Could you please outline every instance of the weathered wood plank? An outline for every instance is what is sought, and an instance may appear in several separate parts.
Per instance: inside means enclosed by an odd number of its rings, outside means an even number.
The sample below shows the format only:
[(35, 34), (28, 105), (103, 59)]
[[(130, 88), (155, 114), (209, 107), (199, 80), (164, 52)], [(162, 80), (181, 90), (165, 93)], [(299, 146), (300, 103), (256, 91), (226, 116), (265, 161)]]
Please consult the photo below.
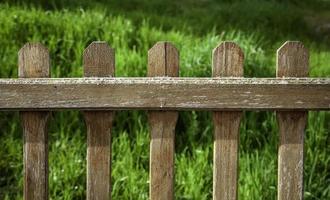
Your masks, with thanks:
[[(237, 199), (238, 171), (238, 158), (239, 136), (239, 129), (242, 112), (213, 112), (214, 130), (214, 148), (213, 163), (214, 161), (213, 170), (213, 200), (233, 200)], [(242, 51), (239, 46), (232, 42), (224, 42), (213, 50), (213, 77), (221, 77), (232, 76), (239, 77), (243, 76), (243, 64), (244, 56)]]
[[(87, 200), (107, 200), (111, 199), (111, 129), (113, 117), (113, 112), (109, 111), (85, 111), (84, 115), (87, 128)], [(105, 42), (93, 42), (85, 49), (83, 57), (84, 65), (84, 77), (107, 77), (114, 76), (115, 66), (115, 59), (114, 50), (109, 47)]]
[[(49, 116), (49, 112), (20, 112), (23, 131), (24, 143), (23, 160), (24, 158), (24, 194), (23, 196), (25, 200), (44, 200), (48, 199), (48, 137), (47, 124)], [(21, 78), (50, 77), (50, 61), (48, 49), (40, 44), (25, 44), (18, 53), (19, 61), (18, 59), (19, 69), (19, 77)]]
[(27, 79), (0, 79), (0, 110), (46, 110), (67, 109), (100, 110), (106, 109), (111, 110), (139, 109), (144, 110), (293, 110), (330, 110), (330, 79), (318, 78), (320, 79), (296, 79), (288, 78), (284, 79), (244, 78), (231, 79), (201, 78), (165, 78), (120, 78), (56, 79), (35, 79), (31, 80)]
[[(292, 112), (289, 111), (285, 112), (276, 112), (279, 126), (279, 132), (280, 138), (278, 156), (278, 200), (299, 200), (303, 199), (303, 178), (304, 152), (304, 131), (307, 120), (307, 112)], [(286, 42), (277, 52), (277, 77), (301, 77), (308, 76), (308, 71), (309, 59), (308, 50), (299, 42)]]
[[(151, 136), (150, 149), (150, 200), (170, 200), (174, 199), (174, 146), (175, 128), (178, 116), (178, 112), (170, 111), (149, 111), (149, 120)], [(169, 42), (158, 42), (148, 51), (148, 76), (178, 76), (179, 68), (179, 57), (177, 49)], [(151, 93), (148, 98), (154, 98)]]
[(0, 99), (0, 109), (68, 109), (72, 108), (77, 109), (161, 109), (168, 110), (197, 109), (201, 110), (220, 109), (234, 110), (247, 109), (279, 109), (296, 109), (300, 110), (309, 109), (329, 109), (330, 89), (330, 79), (284, 79), (279, 80), (273, 79), (230, 79), (226, 80), (220, 79), (168, 79), (170, 78), (146, 80), (148, 79), (131, 79), (62, 79), (58, 80), (54, 79), (40, 80), (13, 80), (5, 81), (0, 78), (0, 91), (2, 95)]

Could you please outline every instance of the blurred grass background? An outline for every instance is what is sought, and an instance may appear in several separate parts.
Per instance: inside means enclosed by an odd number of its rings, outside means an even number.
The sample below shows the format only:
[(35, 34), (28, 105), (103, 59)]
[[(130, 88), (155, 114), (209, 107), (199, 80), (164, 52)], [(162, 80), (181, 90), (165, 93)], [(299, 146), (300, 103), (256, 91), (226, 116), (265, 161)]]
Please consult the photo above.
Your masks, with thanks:
[[(322, 0), (289, 1), (281, 0), (202, 0), (198, 1), (188, 0), (175, 1), (165, 0), (120, 0), (116, 1), (98, 0), (94, 1), (82, 0), (25, 0), (1, 0), (0, 5), (0, 78), (17, 77), (17, 51), (27, 42), (41, 42), (49, 48), (52, 62), (52, 77), (82, 77), (82, 52), (93, 40), (105, 40), (116, 50), (116, 76), (146, 76), (147, 51), (158, 41), (169, 40), (180, 50), (180, 76), (203, 77), (211, 76), (211, 52), (221, 41), (228, 40), (237, 42), (245, 52), (245, 77), (275, 77), (275, 51), (287, 40), (301, 40), (310, 51), (310, 77), (330, 77), (330, 1)], [(277, 160), (278, 130), (275, 114), (271, 112), (245, 112), (240, 128), (239, 199), (276, 199), (277, 189)], [(175, 186), (175, 199), (195, 199), (199, 200), (212, 198), (212, 160), (213, 130), (211, 114), (207, 112), (192, 112), (181, 112), (176, 129)], [(112, 140), (112, 199), (148, 199), (149, 137), (147, 120), (145, 111), (117, 111), (113, 127)], [(50, 199), (85, 199), (86, 179), (86, 131), (82, 115), (77, 111), (54, 112), (50, 125), (49, 142), (49, 162), (50, 170), (49, 185)], [(305, 138), (305, 158), (304, 183), (305, 199), (330, 199), (330, 112), (309, 112), (308, 123)], [(17, 112), (0, 112), (0, 199), (22, 199), (22, 190), (23, 184), (22, 133)]]

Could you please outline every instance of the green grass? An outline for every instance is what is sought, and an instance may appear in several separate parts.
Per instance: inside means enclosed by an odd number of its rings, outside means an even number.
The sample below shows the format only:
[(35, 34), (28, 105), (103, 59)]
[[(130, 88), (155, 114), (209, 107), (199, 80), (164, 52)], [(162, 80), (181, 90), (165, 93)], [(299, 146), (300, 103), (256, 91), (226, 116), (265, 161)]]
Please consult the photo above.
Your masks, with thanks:
[[(41, 42), (49, 48), (52, 61), (52, 77), (82, 77), (82, 52), (93, 40), (105, 40), (116, 50), (116, 76), (146, 76), (147, 52), (156, 41), (170, 40), (180, 51), (180, 76), (211, 77), (211, 52), (221, 41), (228, 40), (237, 42), (245, 52), (244, 72), (246, 77), (275, 77), (275, 51), (285, 40), (301, 40), (310, 51), (310, 75), (314, 77), (330, 77), (330, 63), (329, 32), (318, 32), (317, 27), (327, 22), (330, 16), (327, 12), (330, 6), (326, 1), (289, 2), (272, 0), (266, 1), (257, 0), (249, 1), (224, 1), (219, 3), (211, 0), (199, 1), (185, 0), (181, 2), (153, 0), (131, 1), (126, 0), (109, 2), (102, 0), (91, 3), (86, 0), (60, 1), (15, 1), (0, 4), (0, 78), (17, 77), (17, 51), (27, 42)], [(275, 114), (271, 112), (245, 112), (240, 128), (240, 158), (239, 199), (276, 199), (277, 187), (277, 160), (278, 130)], [(212, 175), (213, 129), (211, 112), (181, 112), (176, 129), (175, 186), (175, 199), (212, 199)], [(112, 199), (148, 199), (149, 137), (146, 113), (143, 111), (118, 111), (113, 125), (112, 144)], [(85, 199), (86, 179), (86, 130), (82, 115), (77, 111), (53, 112), (49, 132), (49, 164), (50, 168), (49, 191), (51, 199)], [(330, 112), (310, 112), (305, 140), (305, 199), (330, 199), (330, 137)], [(0, 199), (21, 199), (23, 182), (22, 135), (18, 114), (14, 112), (0, 112), (0, 191)]]

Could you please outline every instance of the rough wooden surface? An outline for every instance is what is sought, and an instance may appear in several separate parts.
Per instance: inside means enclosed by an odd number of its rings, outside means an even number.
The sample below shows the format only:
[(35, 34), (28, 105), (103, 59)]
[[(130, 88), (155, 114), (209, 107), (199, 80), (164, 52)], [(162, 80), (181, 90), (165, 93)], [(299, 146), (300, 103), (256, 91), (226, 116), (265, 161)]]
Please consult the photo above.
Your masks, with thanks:
[[(178, 113), (173, 111), (151, 111), (149, 114), (149, 120), (151, 136), (150, 149), (150, 200), (170, 200), (174, 199), (174, 155), (175, 151), (174, 146), (175, 128), (178, 116)], [(179, 68), (179, 58), (177, 49), (171, 44), (167, 42), (158, 42), (148, 51), (148, 76), (178, 76)], [(150, 99), (154, 98), (152, 94), (148, 95)]]
[[(113, 112), (109, 111), (85, 111), (84, 114), (87, 130), (87, 200), (107, 200), (111, 199), (111, 128), (113, 117)], [(115, 66), (114, 50), (109, 47), (105, 42), (93, 42), (85, 49), (83, 58), (84, 64), (84, 77), (107, 77), (114, 76)]]
[[(25, 200), (44, 200), (48, 199), (48, 139), (47, 124), (49, 116), (49, 112), (20, 112), (23, 131), (24, 143), (23, 157), (24, 161), (24, 194), (23, 196)], [(25, 44), (18, 53), (19, 61), (18, 59), (19, 69), (19, 77), (21, 78), (50, 77), (50, 62), (48, 50), (40, 44)], [(19, 102), (19, 100), (15, 100)]]
[(35, 79), (31, 80), (27, 79), (0, 79), (0, 110), (15, 110), (81, 109), (85, 110), (90, 109), (98, 110), (105, 109), (111, 110), (118, 109), (165, 110), (288, 110), (292, 109), (299, 110), (330, 110), (330, 79), (297, 79), (293, 78), (279, 79), (267, 79), (259, 78), (245, 79), (189, 78), (158, 78), (101, 78), (97, 79), (93, 78), (83, 79)]
[[(213, 170), (213, 200), (233, 200), (237, 199), (238, 167), (239, 129), (242, 112), (213, 112), (214, 130), (214, 153), (213, 157), (214, 161)], [(232, 42), (224, 42), (214, 49), (213, 54), (213, 77), (224, 77), (228, 76), (243, 77), (243, 64), (244, 56), (242, 51), (239, 46)]]
[[(278, 200), (299, 200), (303, 199), (303, 176), (304, 154), (304, 131), (307, 120), (307, 112), (293, 112), (288, 111), (286, 112), (277, 112), (277, 118), (279, 126), (279, 131), (280, 139), (278, 157)], [(309, 54), (301, 42), (287, 42), (277, 51), (277, 77), (301, 77), (308, 76)]]

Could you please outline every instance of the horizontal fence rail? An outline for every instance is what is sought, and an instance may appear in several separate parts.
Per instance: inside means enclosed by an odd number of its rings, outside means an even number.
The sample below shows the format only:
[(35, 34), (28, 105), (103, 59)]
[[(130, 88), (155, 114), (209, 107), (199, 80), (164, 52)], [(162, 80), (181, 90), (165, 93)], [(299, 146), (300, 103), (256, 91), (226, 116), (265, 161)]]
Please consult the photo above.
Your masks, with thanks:
[(0, 110), (37, 110), (60, 109), (83, 109), (87, 110), (100, 109), (120, 110), (124, 109), (163, 110), (279, 110), (293, 109), (297, 110), (316, 109), (330, 109), (330, 80), (322, 78), (168, 78), (162, 78), (81, 78), (59, 79), (50, 78), (36, 79), (0, 79)]
[(307, 78), (309, 61), (308, 51), (301, 42), (286, 42), (277, 51), (276, 78), (243, 78), (244, 53), (238, 45), (232, 42), (223, 42), (212, 51), (212, 78), (179, 78), (179, 52), (170, 42), (158, 42), (148, 52), (148, 78), (115, 78), (115, 51), (104, 42), (93, 42), (85, 50), (83, 56), (84, 78), (50, 78), (50, 61), (48, 49), (40, 44), (26, 44), (19, 52), (19, 79), (0, 79), (0, 110), (16, 110), (20, 111), (24, 140), (24, 200), (48, 200), (48, 124), (51, 110), (71, 109), (82, 110), (87, 128), (87, 177), (86, 194), (87, 200), (101, 199), (111, 200), (111, 154), (117, 152), (111, 152), (111, 136), (112, 122), (115, 116), (113, 110), (130, 110), (135, 109), (148, 110), (148, 119), (150, 130), (150, 165), (149, 196), (151, 200), (174, 200), (175, 170), (175, 128), (178, 117), (178, 110), (212, 110), (214, 127), (213, 172), (213, 200), (237, 200), (239, 159), (239, 130), (243, 110), (271, 110), (276, 112), (279, 130), (278, 165), (278, 200), (303, 200), (304, 135), (307, 119), (307, 110), (330, 110), (330, 78)]

